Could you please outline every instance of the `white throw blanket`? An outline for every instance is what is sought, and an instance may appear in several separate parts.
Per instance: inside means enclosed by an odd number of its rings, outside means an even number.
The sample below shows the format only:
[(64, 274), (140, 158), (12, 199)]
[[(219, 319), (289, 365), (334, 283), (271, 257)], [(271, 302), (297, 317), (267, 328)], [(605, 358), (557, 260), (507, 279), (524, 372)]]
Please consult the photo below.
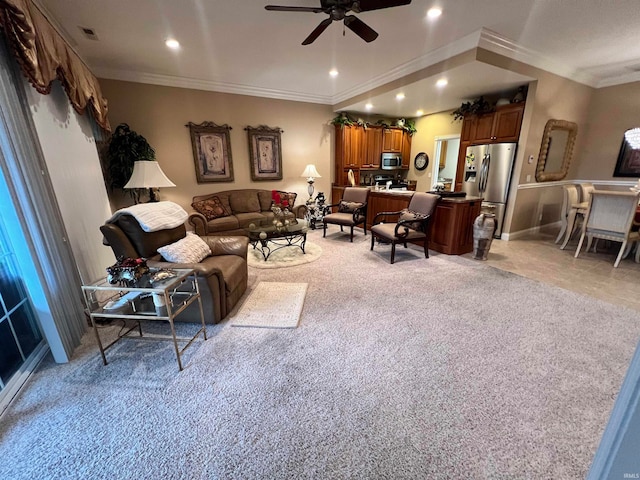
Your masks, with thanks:
[(133, 205), (116, 211), (113, 215), (106, 223), (115, 223), (120, 216), (127, 214), (133, 216), (139, 223), (142, 229), (146, 232), (152, 232), (161, 230), (174, 228), (184, 224), (188, 217), (188, 213), (180, 206), (173, 202), (165, 201)]

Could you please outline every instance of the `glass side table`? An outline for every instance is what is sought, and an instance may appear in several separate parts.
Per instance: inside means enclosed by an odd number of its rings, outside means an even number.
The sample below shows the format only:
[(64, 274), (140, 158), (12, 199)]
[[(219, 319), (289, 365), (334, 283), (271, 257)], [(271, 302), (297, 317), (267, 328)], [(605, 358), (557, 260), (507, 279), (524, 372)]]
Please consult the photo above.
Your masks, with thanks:
[[(91, 284), (81, 286), (87, 309), (100, 351), (104, 365), (108, 364), (105, 353), (108, 349), (125, 337), (161, 340), (173, 340), (179, 371), (183, 370), (181, 357), (183, 353), (202, 332), (205, 342), (207, 337), (203, 308), (195, 271), (191, 269), (152, 269), (136, 281), (126, 284), (111, 284), (104, 278)], [(199, 304), (201, 327), (192, 338), (176, 337), (174, 319), (196, 300)], [(118, 334), (118, 338), (103, 347), (96, 320), (101, 319), (121, 319), (125, 321), (133, 320), (134, 324)], [(144, 337), (141, 324), (142, 320), (149, 321), (167, 321), (171, 328), (171, 336), (160, 336)], [(178, 340), (188, 342), (181, 349), (178, 344)], [(138, 335), (129, 335), (136, 329)]]

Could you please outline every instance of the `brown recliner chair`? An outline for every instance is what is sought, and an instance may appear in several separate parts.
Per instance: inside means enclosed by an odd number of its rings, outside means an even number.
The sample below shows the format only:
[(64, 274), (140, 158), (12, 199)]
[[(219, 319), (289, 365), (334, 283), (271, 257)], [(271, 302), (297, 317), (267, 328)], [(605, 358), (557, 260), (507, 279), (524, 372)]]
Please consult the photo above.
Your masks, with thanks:
[[(145, 232), (134, 217), (122, 214), (114, 223), (107, 223), (99, 227), (105, 238), (104, 243), (111, 247), (116, 257), (146, 258), (148, 267), (167, 268), (190, 268), (197, 272), (199, 289), (203, 304), (203, 309), (206, 323), (218, 323), (227, 316), (247, 289), (248, 270), (247, 257), (248, 238), (237, 236), (207, 236), (201, 237), (210, 247), (212, 254), (199, 263), (187, 264), (166, 262), (156, 250), (161, 247), (175, 242), (186, 236), (186, 229), (184, 225), (175, 228), (151, 232)], [(195, 302), (178, 316), (176, 320), (192, 322), (200, 322), (199, 303)]]

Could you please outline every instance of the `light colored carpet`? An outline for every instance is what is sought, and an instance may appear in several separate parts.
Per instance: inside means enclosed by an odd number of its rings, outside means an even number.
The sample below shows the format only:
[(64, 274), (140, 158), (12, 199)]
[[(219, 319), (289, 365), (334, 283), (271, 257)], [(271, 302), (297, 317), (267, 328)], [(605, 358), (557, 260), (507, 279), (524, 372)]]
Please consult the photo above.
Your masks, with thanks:
[(353, 244), (338, 234), (323, 239), (321, 230), (308, 234), (325, 252), (317, 261), (287, 269), (249, 270), (250, 293), (260, 282), (305, 282), (309, 285), (298, 329), (231, 328), (228, 321), (208, 328), (209, 340), (198, 340), (184, 353), (185, 371), (178, 373), (172, 343), (129, 342), (108, 353), (110, 364), (104, 368), (92, 333), (87, 332), (71, 363), (57, 366), (49, 357), (0, 421), (0, 478), (6, 479), (335, 479), (584, 479), (640, 336), (640, 320), (636, 312), (492, 268), (485, 262), (433, 253), (425, 260), (419, 248), (398, 248), (398, 262), (389, 265), (389, 245), (369, 250), (370, 236), (357, 231)]
[(303, 308), (308, 285), (307, 283), (260, 282), (242, 304), (238, 312), (229, 319), (232, 326), (241, 327), (287, 328), (296, 328)]
[(286, 247), (273, 252), (266, 262), (259, 250), (255, 249), (249, 244), (247, 257), (249, 266), (254, 268), (267, 269), (288, 267), (301, 265), (312, 262), (318, 259), (322, 253), (322, 249), (319, 245), (307, 241), (304, 254), (299, 247)]

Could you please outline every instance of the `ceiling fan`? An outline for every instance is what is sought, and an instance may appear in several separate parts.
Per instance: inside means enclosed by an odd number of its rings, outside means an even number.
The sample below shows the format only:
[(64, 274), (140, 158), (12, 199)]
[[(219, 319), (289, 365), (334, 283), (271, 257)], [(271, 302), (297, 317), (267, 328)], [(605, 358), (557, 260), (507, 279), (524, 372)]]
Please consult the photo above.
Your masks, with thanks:
[(343, 20), (345, 26), (351, 30), (357, 35), (367, 42), (371, 42), (378, 37), (378, 33), (363, 22), (353, 15), (347, 15), (348, 12), (358, 13), (375, 10), (406, 5), (410, 4), (412, 0), (320, 0), (320, 7), (306, 7), (288, 6), (266, 5), (265, 9), (271, 11), (305, 12), (320, 13), (324, 13), (330, 16), (321, 22), (302, 43), (302, 45), (309, 45), (315, 41), (333, 21), (338, 21)]

